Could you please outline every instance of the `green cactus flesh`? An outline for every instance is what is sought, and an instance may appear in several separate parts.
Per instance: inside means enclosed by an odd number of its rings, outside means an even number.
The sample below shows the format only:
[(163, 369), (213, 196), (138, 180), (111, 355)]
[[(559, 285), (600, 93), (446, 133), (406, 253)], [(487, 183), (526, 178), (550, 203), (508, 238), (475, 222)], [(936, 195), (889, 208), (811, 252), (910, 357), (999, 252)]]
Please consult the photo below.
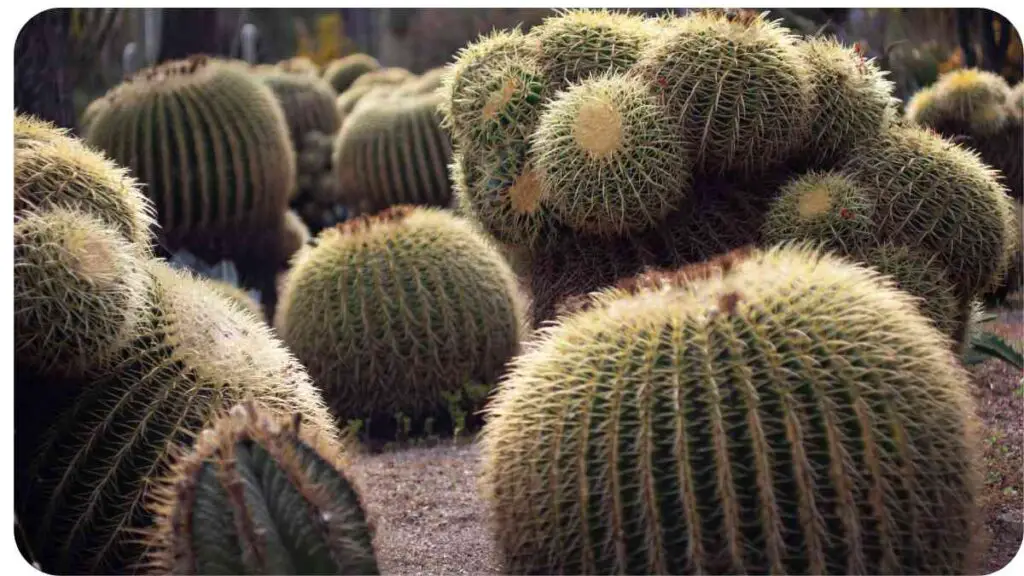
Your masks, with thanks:
[(25, 215), (14, 227), (14, 317), (15, 353), (18, 359), (42, 374), (75, 376), (112, 360), (124, 345), (129, 343), (139, 317), (143, 314), (146, 278), (139, 270), (144, 255), (118, 234), (90, 215), (58, 208), (41, 213)]
[(300, 149), (305, 135), (313, 131), (332, 135), (340, 126), (340, 118), (335, 105), (335, 95), (326, 82), (315, 77), (283, 73), (260, 76), (263, 83), (269, 87), (281, 105), (288, 125), (292, 144), (296, 149)]
[(844, 46), (831, 38), (811, 38), (798, 44), (798, 49), (810, 70), (810, 80), (812, 88), (812, 136), (806, 150), (819, 164), (841, 159), (857, 142), (878, 135), (891, 117), (897, 102), (893, 95), (893, 83), (885, 79), (885, 74), (876, 63), (863, 57), (858, 51)]
[(170, 251), (185, 247), (194, 252), (211, 245), (223, 252), (207, 259), (229, 258), (242, 251), (255, 251), (249, 239), (280, 218), (295, 185), (295, 153), (289, 141), (287, 122), (272, 92), (253, 75), (233, 64), (198, 57), (172, 62), (142, 71), (104, 96), (112, 104), (95, 118), (86, 140), (135, 173), (155, 205), (162, 235)]
[(939, 333), (916, 310), (910, 298), (870, 270), (801, 248), (756, 253), (706, 280), (633, 293), (618, 290), (603, 294), (592, 309), (566, 317), (516, 360), (490, 404), (481, 440), (483, 491), (493, 513), (496, 539), (508, 574), (782, 574), (973, 573), (979, 519), (979, 439), (965, 373)]
[(414, 204), (443, 207), (451, 203), (451, 185), (448, 174), (448, 166), (451, 160), (451, 143), (447, 134), (440, 128), (437, 110), (440, 95), (421, 95), (380, 102), (374, 106), (358, 109), (346, 120), (335, 142), (332, 163), (337, 176), (342, 197), (351, 205), (365, 200), (370, 212), (398, 204)]
[(547, 104), (531, 143), (530, 155), (539, 173), (544, 201), (558, 218), (573, 229), (594, 234), (619, 235), (652, 228), (688, 197), (692, 183), (690, 155), (674, 128), (669, 112), (639, 79), (631, 76), (606, 74), (573, 86)]
[(357, 53), (333, 61), (325, 68), (323, 77), (338, 95), (345, 92), (357, 78), (366, 73), (381, 69), (381, 65), (375, 58), (367, 54)]
[(47, 125), (24, 118), (15, 118), (15, 141), (21, 138), (23, 145), (16, 146), (14, 158), (14, 211), (16, 220), (24, 213), (41, 211), (57, 208), (67, 208), (90, 214), (143, 250), (150, 250), (154, 221), (154, 208), (127, 170), (117, 165), (99, 152), (58, 130), (49, 130)]
[(234, 406), (229, 413), (213, 422), (199, 437), (195, 448), (175, 461), (170, 474), (156, 489), (149, 506), (157, 518), (150, 542), (149, 574), (379, 574), (370, 530), (358, 491), (346, 476), (347, 458), (337, 446), (320, 441), (319, 433), (303, 423), (299, 412), (291, 422), (264, 412), (248, 402)]
[(940, 76), (934, 85), (924, 90), (931, 90), (920, 96), (916, 95), (907, 108), (907, 117), (912, 121), (932, 128), (947, 136), (963, 134), (980, 138), (994, 135), (1002, 129), (1008, 120), (1007, 100), (1010, 94), (1010, 88), (1005, 79), (994, 73), (974, 68), (953, 70)]
[(712, 12), (695, 12), (681, 19), (666, 30), (657, 41), (651, 43), (636, 66), (637, 72), (662, 94), (694, 156), (697, 172), (718, 175), (735, 173), (750, 175), (780, 165), (805, 146), (809, 138), (813, 104), (809, 72), (789, 31), (761, 17), (750, 19), (734, 19)]
[(154, 259), (143, 265), (149, 277), (145, 309), (133, 338), (103, 370), (96, 370), (72, 380), (34, 382), (30, 373), (19, 369), (16, 386), (17, 472), (15, 488), (18, 515), (45, 571), (52, 573), (122, 573), (141, 561), (144, 550), (135, 534), (151, 521), (143, 506), (149, 482), (165, 473), (175, 446), (186, 443), (207, 424), (213, 415), (249, 398), (278, 415), (299, 412), (321, 429), (329, 430), (334, 421), (305, 371), (266, 325), (235, 308), (203, 281), (176, 271)]
[(535, 44), (536, 58), (544, 74), (555, 88), (563, 89), (596, 75), (625, 72), (639, 59), (644, 48), (654, 38), (654, 31), (643, 17), (626, 13), (591, 9), (572, 9), (548, 18), (530, 30), (528, 37)]
[(457, 392), (468, 382), (491, 385), (518, 348), (525, 319), (515, 277), (502, 255), (475, 226), (441, 209), (399, 206), (324, 230), (311, 245), (299, 252), (285, 280), (275, 321), (278, 334), (305, 365), (341, 421), (400, 413), (415, 418), (430, 416), (444, 407), (444, 394)]
[(997, 173), (983, 162), (976, 153), (942, 138), (929, 130), (913, 126), (893, 126), (879, 137), (859, 144), (840, 169), (862, 187), (877, 194), (876, 218), (874, 224), (879, 240), (901, 245), (920, 247), (937, 253), (950, 271), (951, 278), (964, 295), (974, 295), (999, 281), (1007, 265), (1007, 245), (1011, 235), (1020, 233), (1009, 228), (1012, 217), (1012, 202), (999, 182)]

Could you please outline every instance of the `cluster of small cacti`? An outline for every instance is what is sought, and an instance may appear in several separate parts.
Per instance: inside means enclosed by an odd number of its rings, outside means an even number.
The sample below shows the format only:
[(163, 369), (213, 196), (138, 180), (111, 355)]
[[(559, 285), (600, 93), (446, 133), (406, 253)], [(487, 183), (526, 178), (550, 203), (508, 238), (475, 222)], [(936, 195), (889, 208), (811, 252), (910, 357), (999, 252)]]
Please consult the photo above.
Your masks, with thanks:
[[(958, 140), (962, 145), (975, 149), (986, 163), (1002, 172), (1001, 180), (1014, 200), (1019, 214), (1024, 201), (1024, 82), (1012, 87), (999, 75), (973, 68), (954, 70), (940, 76), (934, 84), (915, 93), (907, 103), (905, 115), (909, 122), (932, 129), (947, 137)], [(989, 294), (1001, 300), (1010, 292), (1019, 290), (1024, 283), (1024, 269), (1021, 265), (1023, 255), (1018, 251), (1005, 281)], [(1020, 225), (1018, 220), (1015, 229), (1019, 237)]]
[[(877, 265), (916, 273), (906, 289), (923, 298), (951, 287), (959, 304), (957, 315), (940, 321), (959, 340), (970, 301), (1003, 279), (1013, 239), (1012, 212), (996, 172), (971, 151), (901, 121), (891, 84), (873, 60), (831, 38), (802, 38), (760, 13), (714, 9), (656, 18), (597, 10), (570, 10), (548, 19), (525, 34), (518, 30), (492, 32), (463, 49), (443, 75), (443, 126), (452, 134), (454, 166), (450, 167), (459, 212), (476, 219), (497, 240), (527, 251), (534, 322), (551, 319), (561, 300), (599, 288), (646, 266), (676, 266), (704, 260), (746, 244), (770, 245), (788, 240), (813, 241), (843, 255), (867, 262), (867, 254), (912, 248), (916, 264), (882, 258)], [(602, 275), (572, 266), (594, 251), (606, 255)], [(925, 285), (924, 278), (944, 278), (940, 286)]]
[[(340, 433), (322, 397), (305, 370), (262, 319), (258, 305), (234, 287), (183, 272), (152, 255), (152, 206), (136, 182), (106, 156), (62, 131), (27, 116), (15, 119), (15, 345), (16, 507), (24, 539), (20, 545), (50, 573), (122, 573), (143, 563), (146, 547), (136, 536), (153, 525), (153, 516), (145, 506), (150, 482), (168, 473), (174, 456), (220, 413), (243, 401), (251, 401), (270, 417), (285, 417), (299, 412), (324, 447), (341, 442)], [(340, 486), (325, 470), (312, 470), (301, 491), (325, 510), (338, 515), (339, 522), (327, 524), (344, 531), (341, 520), (360, 518), (363, 513), (350, 488), (343, 493), (323, 492), (317, 486)], [(277, 549), (259, 551), (256, 561), (242, 542), (244, 560), (282, 570), (324, 544), (337, 551), (356, 541), (352, 533), (328, 531), (289, 558)], [(358, 567), (372, 566), (372, 552), (364, 533), (351, 557)], [(277, 462), (303, 447), (299, 445), (274, 454)], [(251, 516), (267, 504), (244, 502)], [(298, 563), (295, 571), (323, 565)], [(304, 529), (321, 528), (319, 520)]]

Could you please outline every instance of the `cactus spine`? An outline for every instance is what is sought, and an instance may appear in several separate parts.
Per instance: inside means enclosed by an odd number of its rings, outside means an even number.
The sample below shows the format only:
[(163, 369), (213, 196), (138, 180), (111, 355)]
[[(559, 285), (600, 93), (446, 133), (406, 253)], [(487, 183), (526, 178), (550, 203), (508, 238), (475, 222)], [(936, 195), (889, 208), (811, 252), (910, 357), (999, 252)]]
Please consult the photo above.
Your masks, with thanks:
[(153, 574), (222, 574), (226, 573), (291, 574), (379, 574), (372, 542), (372, 529), (368, 525), (358, 491), (346, 474), (347, 457), (335, 443), (323, 441), (321, 432), (303, 424), (301, 412), (288, 422), (249, 403), (237, 405), (202, 432), (194, 449), (176, 459), (168, 476), (157, 488), (148, 505), (158, 519), (148, 541), (152, 551), (147, 566)]

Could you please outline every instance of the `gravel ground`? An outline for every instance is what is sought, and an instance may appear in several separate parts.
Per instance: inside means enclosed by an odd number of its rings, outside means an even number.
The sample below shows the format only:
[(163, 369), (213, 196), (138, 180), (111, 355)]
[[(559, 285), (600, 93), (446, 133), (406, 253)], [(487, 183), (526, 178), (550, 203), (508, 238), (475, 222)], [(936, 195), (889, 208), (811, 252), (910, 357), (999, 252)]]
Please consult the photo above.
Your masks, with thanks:
[[(413, 447), (357, 456), (353, 473), (364, 488), (365, 503), (375, 522), (377, 551), (382, 573), (407, 575), (420, 574), (502, 574), (501, 568), (487, 523), (487, 512), (478, 495), (476, 480), (477, 447), (467, 442), (457, 446), (451, 442), (431, 447)], [(1009, 563), (1019, 551), (1024, 537), (1024, 400), (1019, 391), (1021, 375), (998, 361), (990, 361), (972, 368), (974, 392), (980, 415), (986, 425), (986, 482), (982, 502), (985, 512), (988, 543), (982, 566), (986, 574), (998, 571)], [(1024, 326), (1020, 310), (1002, 314), (989, 328), (1018, 345), (1024, 340)]]

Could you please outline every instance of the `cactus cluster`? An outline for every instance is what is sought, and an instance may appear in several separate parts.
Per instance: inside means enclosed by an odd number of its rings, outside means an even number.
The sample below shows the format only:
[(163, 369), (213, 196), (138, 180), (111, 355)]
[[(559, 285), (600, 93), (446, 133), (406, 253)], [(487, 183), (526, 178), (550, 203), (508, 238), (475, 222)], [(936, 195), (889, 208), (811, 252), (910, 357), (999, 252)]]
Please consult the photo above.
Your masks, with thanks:
[(469, 384), (489, 386), (500, 376), (507, 361), (518, 351), (524, 325), (523, 310), (513, 272), (499, 251), (469, 222), (435, 207), (395, 206), (375, 214), (362, 216), (324, 231), (298, 253), (284, 280), (275, 322), (277, 333), (308, 369), (340, 420), (385, 420), (399, 414), (422, 423), (428, 418), (446, 418), (447, 396), (460, 393)]
[[(143, 505), (150, 480), (166, 472), (175, 446), (186, 444), (219, 412), (248, 399), (276, 416), (301, 412), (327, 439), (340, 437), (324, 401), (303, 368), (262, 320), (228, 299), (221, 286), (175, 269), (149, 252), (150, 229), (144, 226), (147, 202), (140, 187), (98, 151), (53, 128), (48, 135), (23, 131), (46, 126), (29, 118), (17, 118), (17, 132), (24, 145), (15, 152), (16, 170), (27, 184), (15, 195), (31, 199), (30, 207), (19, 207), (15, 219), (15, 344), (16, 512), (29, 549), (45, 571), (60, 573), (121, 573), (141, 561), (144, 548), (134, 534), (152, 522)], [(37, 163), (37, 155), (59, 145), (61, 153), (45, 164)]]
[(329, 63), (324, 69), (322, 77), (332, 88), (336, 94), (342, 94), (349, 88), (356, 79), (366, 73), (381, 69), (381, 65), (377, 59), (367, 54), (357, 53), (337, 59)]
[(297, 412), (290, 421), (269, 413), (251, 403), (236, 405), (201, 433), (194, 449), (176, 458), (167, 477), (160, 482), (149, 499), (149, 507), (157, 519), (146, 540), (150, 551), (145, 566), (151, 574), (379, 574), (372, 539), (372, 527), (368, 524), (358, 489), (347, 476), (348, 457), (336, 443), (324, 438), (320, 430), (303, 425), (303, 415)]
[(964, 371), (946, 345), (946, 339), (917, 312), (913, 298), (873, 270), (808, 247), (784, 246), (697, 266), (699, 270), (654, 275), (593, 296), (590, 306), (565, 317), (515, 362), (490, 405), (481, 443), (483, 458), (482, 487), (493, 512), (495, 536), (509, 574), (971, 573), (978, 559), (979, 436)]

